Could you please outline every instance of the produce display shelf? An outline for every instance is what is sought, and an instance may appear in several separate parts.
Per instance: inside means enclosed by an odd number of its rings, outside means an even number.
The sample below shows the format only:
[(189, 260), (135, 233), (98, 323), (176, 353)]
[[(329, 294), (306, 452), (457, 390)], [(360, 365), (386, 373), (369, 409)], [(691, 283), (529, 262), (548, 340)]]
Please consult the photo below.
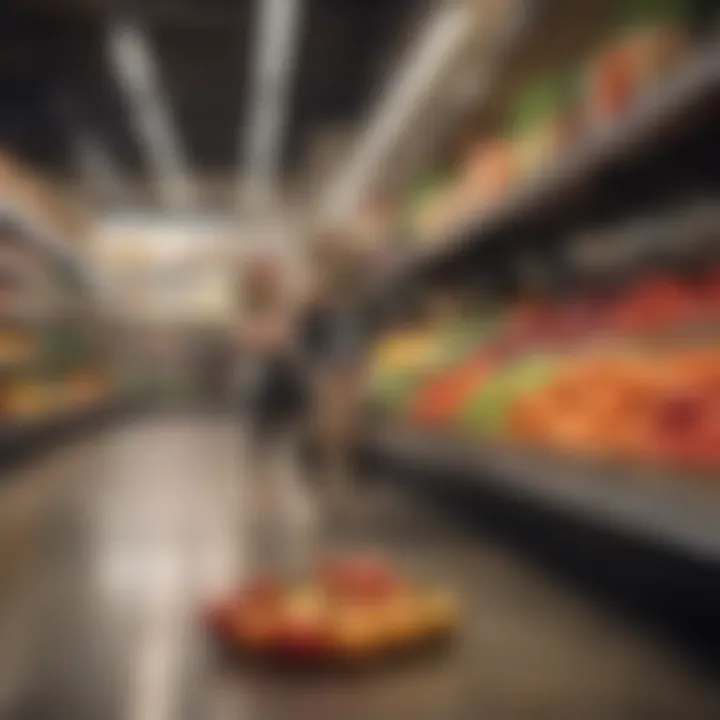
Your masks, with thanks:
[(463, 255), (466, 250), (488, 241), (505, 229), (510, 229), (519, 218), (528, 223), (543, 208), (573, 197), (578, 188), (583, 187), (602, 172), (631, 166), (642, 158), (646, 150), (666, 141), (678, 133), (686, 133), (688, 125), (682, 120), (703, 113), (716, 113), (720, 105), (720, 42), (711, 42), (702, 47), (672, 75), (657, 87), (650, 90), (620, 117), (591, 131), (550, 164), (517, 185), (504, 200), (474, 216), (468, 217), (430, 244), (431, 248), (419, 252), (407, 260), (388, 281), (383, 282), (382, 296), (399, 284), (433, 266)]
[(13, 420), (8, 419), (0, 420), (0, 466), (13, 462), (35, 450), (51, 444), (53, 440), (64, 437), (66, 433), (93, 425), (105, 418), (111, 417), (125, 405), (118, 398), (108, 398), (107, 400), (53, 413), (49, 413), (32, 418)]
[(533, 452), (483, 441), (468, 442), (405, 429), (390, 428), (368, 438), (367, 448), (373, 455), (399, 462), (438, 476), (485, 488), (566, 513), (600, 527), (610, 527), (634, 538), (678, 551), (702, 561), (714, 564), (720, 561), (720, 485), (717, 478), (690, 473), (603, 464)]
[(0, 226), (4, 225), (9, 226), (17, 230), (41, 251), (58, 260), (81, 268), (87, 277), (88, 272), (78, 253), (73, 249), (68, 240), (39, 221), (34, 219), (27, 214), (0, 200)]
[(22, 359), (10, 359), (0, 358), (0, 375), (19, 375), (31, 373), (37, 362), (36, 358)]
[(70, 314), (55, 311), (51, 312), (45, 311), (44, 312), (11, 310), (6, 312), (0, 310), (0, 326), (23, 328), (35, 328), (45, 326), (60, 321), (74, 319)]
[(93, 403), (66, 410), (59, 410), (17, 420), (9, 419), (0, 420), (0, 437), (5, 438), (21, 435), (41, 427), (71, 420), (76, 417), (85, 415), (89, 413), (97, 412), (100, 408), (104, 408), (108, 403), (104, 401), (103, 402)]

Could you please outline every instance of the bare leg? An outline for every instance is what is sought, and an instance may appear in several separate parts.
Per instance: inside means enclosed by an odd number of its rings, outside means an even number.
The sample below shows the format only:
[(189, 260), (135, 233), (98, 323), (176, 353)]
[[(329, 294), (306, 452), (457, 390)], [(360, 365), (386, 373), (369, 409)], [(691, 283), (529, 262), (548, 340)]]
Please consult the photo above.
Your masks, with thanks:
[(285, 466), (288, 464), (285, 439), (282, 434), (274, 432), (258, 434), (251, 438), (248, 450), (248, 489), (247, 502), (250, 515), (250, 531), (251, 565), (256, 571), (282, 572), (284, 568), (284, 555), (286, 522), (285, 512), (286, 490), (285, 483), (288, 473)]
[(290, 430), (279, 439), (272, 457), (273, 471), (274, 493), (278, 501), (276, 520), (282, 555), (281, 562), (285, 571), (295, 575), (308, 572), (318, 553), (317, 508), (310, 495), (307, 486), (300, 482), (300, 469), (296, 433)]

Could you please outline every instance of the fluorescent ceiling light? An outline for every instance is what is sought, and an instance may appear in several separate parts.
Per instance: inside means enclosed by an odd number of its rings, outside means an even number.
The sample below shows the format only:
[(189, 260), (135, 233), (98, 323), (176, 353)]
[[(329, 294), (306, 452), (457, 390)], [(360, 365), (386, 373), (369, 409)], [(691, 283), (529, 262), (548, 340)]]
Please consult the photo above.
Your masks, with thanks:
[(138, 27), (126, 23), (112, 26), (108, 37), (110, 58), (120, 85), (128, 103), (130, 115), (136, 132), (148, 156), (164, 202), (171, 207), (180, 208), (188, 205), (192, 195), (186, 167), (181, 154), (179, 141), (170, 117), (166, 110), (167, 105), (164, 99), (156, 72), (151, 50), (145, 33)]
[(283, 137), (290, 93), (290, 82), (298, 33), (301, 0), (257, 0), (257, 30), (255, 34), (254, 66), (249, 106), (250, 120), (241, 140), (243, 144), (241, 162), (244, 168), (239, 190), (244, 199), (260, 203), (271, 198), (276, 184), (280, 166)]
[(452, 4), (445, 7), (432, 17), (416, 44), (402, 63), (396, 76), (386, 89), (378, 109), (367, 130), (360, 138), (352, 154), (350, 163), (339, 179), (334, 178), (322, 210), (326, 218), (339, 221), (348, 218), (357, 210), (367, 189), (382, 161), (407, 126), (411, 118), (426, 97), (441, 73), (449, 64), (472, 28), (472, 17), (466, 4)]

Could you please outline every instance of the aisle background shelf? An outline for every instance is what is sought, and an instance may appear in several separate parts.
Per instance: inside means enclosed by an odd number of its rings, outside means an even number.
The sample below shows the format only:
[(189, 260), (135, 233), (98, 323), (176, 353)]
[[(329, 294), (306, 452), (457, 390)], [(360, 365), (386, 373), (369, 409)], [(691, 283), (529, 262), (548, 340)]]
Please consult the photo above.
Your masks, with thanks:
[[(472, 252), (496, 243), (516, 245), (525, 235), (547, 240), (547, 232), (538, 232), (542, 228), (555, 235), (579, 222), (597, 220), (597, 210), (593, 205), (602, 204), (609, 192), (619, 192), (609, 179), (638, 167), (647, 168), (648, 162), (677, 142), (696, 141), (695, 150), (706, 140), (711, 140), (720, 106), (720, 43), (709, 41), (696, 51), (677, 71), (656, 87), (651, 89), (621, 116), (597, 128), (568, 146), (559, 157), (518, 183), (505, 198), (476, 216), (458, 219), (455, 228), (435, 239), (428, 250), (411, 252), (399, 269), (370, 292), (371, 305), (382, 305), (398, 289), (452, 265), (468, 267), (472, 264)], [(704, 174), (709, 170), (717, 151), (712, 142), (703, 147)], [(711, 183), (717, 189), (717, 168)], [(632, 188), (642, 198), (641, 187)]]
[(95, 421), (113, 409), (118, 403), (107, 363), (107, 352), (97, 331), (103, 322), (93, 278), (83, 253), (84, 237), (68, 237), (69, 227), (76, 227), (78, 234), (83, 224), (63, 222), (63, 209), (54, 192), (16, 163), (3, 166), (3, 187), (0, 199), (0, 272), (2, 291), (0, 299), (0, 464), (4, 465), (27, 452), (31, 453), (50, 440), (63, 436), (65, 432)]
[(10, 228), (23, 238), (33, 247), (52, 259), (77, 266), (85, 270), (79, 254), (62, 234), (49, 228), (40, 221), (32, 218), (29, 213), (7, 204), (0, 199), (0, 227)]
[[(405, 242), (403, 261), (371, 286), (364, 305), (379, 345), (406, 331), (408, 357), (414, 358), (418, 378), (442, 380), (444, 368), (423, 367), (419, 356), (434, 354), (422, 343), (447, 342), (454, 328), (470, 328), (479, 318), (507, 322), (507, 311), (598, 310), (630, 295), (645, 282), (674, 280), (695, 290), (709, 280), (720, 256), (720, 179), (717, 134), (720, 106), (720, 47), (716, 27), (676, 70), (637, 99), (617, 117), (576, 137), (485, 209), (455, 217), (447, 230)], [(700, 637), (720, 598), (720, 493), (717, 472), (700, 473), (652, 456), (625, 461), (604, 460), (598, 447), (584, 455), (532, 449), (532, 443), (493, 436), (486, 428), (460, 427), (460, 418), (435, 422), (430, 432), (412, 417), (413, 378), (391, 370), (378, 381), (382, 426), (367, 431), (362, 447), (396, 483), (429, 496), (435, 504), (447, 503), (459, 515), (466, 513), (485, 530), (522, 536), (522, 546), (552, 546), (548, 554), (565, 558), (595, 589), (627, 592), (648, 618), (662, 604), (673, 621), (690, 612), (696, 620), (695, 634)], [(492, 373), (517, 358), (550, 351), (568, 354), (624, 346), (654, 353), (656, 348), (675, 348), (690, 343), (717, 344), (719, 315), (709, 301), (704, 313), (677, 323), (627, 331), (589, 319), (578, 336), (552, 338), (541, 329), (496, 344), (484, 355), (482, 336), (465, 355), (458, 354), (456, 369), (490, 355)], [(534, 275), (522, 266), (531, 259)], [(463, 386), (459, 379), (448, 397)]]

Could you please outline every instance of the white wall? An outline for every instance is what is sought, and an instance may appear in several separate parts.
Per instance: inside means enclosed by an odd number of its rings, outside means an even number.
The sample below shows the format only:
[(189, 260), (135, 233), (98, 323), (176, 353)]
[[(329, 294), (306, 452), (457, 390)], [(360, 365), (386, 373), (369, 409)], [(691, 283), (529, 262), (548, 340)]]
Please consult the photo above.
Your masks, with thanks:
[(235, 312), (234, 286), (240, 267), (246, 258), (259, 250), (272, 253), (287, 263), (294, 287), (301, 287), (304, 274), (301, 233), (298, 227), (278, 216), (242, 223), (230, 219), (199, 216), (126, 215), (107, 216), (97, 223), (91, 255), (108, 308), (121, 317), (142, 320), (230, 320)]

